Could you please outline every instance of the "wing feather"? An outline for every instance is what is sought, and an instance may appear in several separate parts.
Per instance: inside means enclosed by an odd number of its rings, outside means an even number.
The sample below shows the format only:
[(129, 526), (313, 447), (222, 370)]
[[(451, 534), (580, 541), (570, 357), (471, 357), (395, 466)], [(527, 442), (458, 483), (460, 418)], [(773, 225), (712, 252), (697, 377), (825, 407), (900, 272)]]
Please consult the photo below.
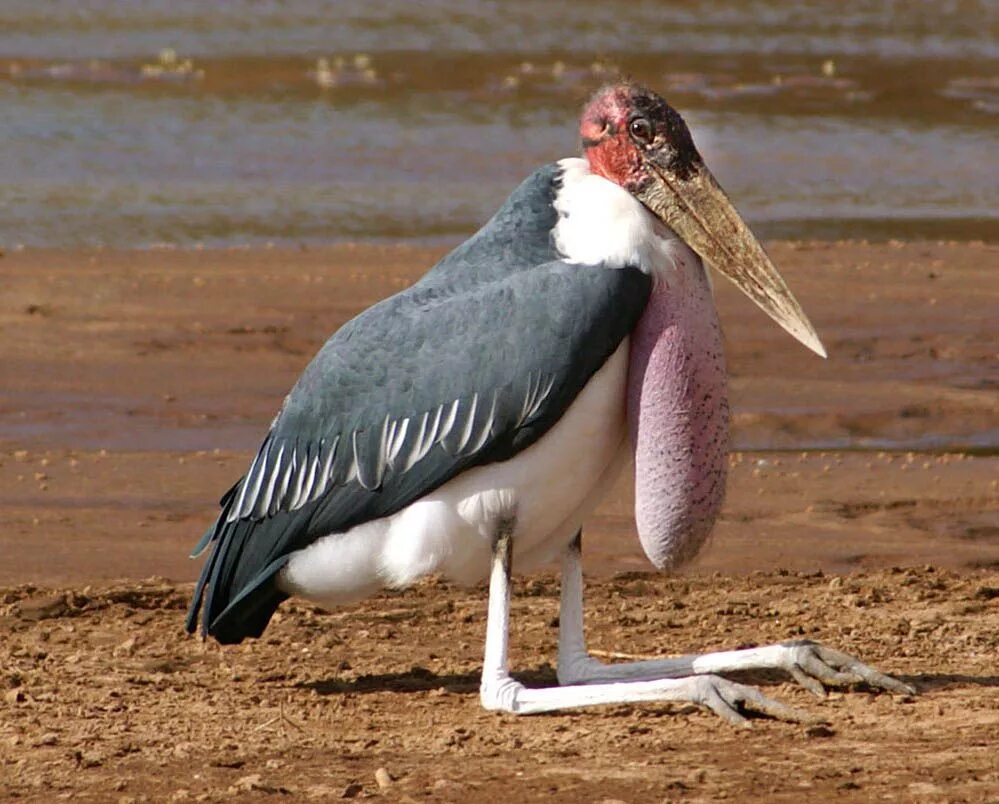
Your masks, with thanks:
[(269, 451), (267, 461), (265, 465), (266, 479), (263, 492), (258, 498), (254, 510), (256, 519), (261, 519), (267, 516), (270, 510), (282, 465), (282, 460), (285, 450), (285, 443), (280, 443), (275, 454), (273, 449)]
[(406, 442), (406, 437), (409, 427), (410, 421), (409, 416), (398, 421), (394, 421), (393, 424), (387, 460), (389, 467), (393, 469), (397, 469), (397, 460)]
[(424, 447), (425, 443), (433, 443), (426, 438), (430, 416), (430, 412), (426, 412), (419, 416), (419, 425), (418, 429), (414, 428), (414, 433), (410, 440), (411, 447), (407, 456), (401, 466), (401, 471), (405, 472), (412, 468), (415, 464), (425, 456), (426, 451), (430, 447)]
[(286, 497), (291, 479), (295, 469), (298, 458), (297, 453), (297, 444), (293, 444), (291, 449), (282, 452), (283, 464), (279, 467), (280, 481), (276, 486), (268, 510), (268, 515), (272, 516), (280, 510), (286, 503)]
[(332, 465), (340, 440), (340, 436), (336, 435), (331, 438), (321, 437), (321, 443), (323, 451), (325, 452), (313, 494), (309, 501), (313, 501), (326, 491), (333, 482), (332, 473)]
[(320, 456), (319, 451), (322, 445), (321, 442), (316, 447), (317, 452), (312, 458), (309, 465), (309, 470), (302, 488), (301, 494), (296, 503), (296, 507), (299, 507), (312, 499), (315, 492), (316, 479), (320, 468)]
[(227, 517), (228, 521), (246, 517), (251, 513), (256, 503), (265, 475), (265, 467), (271, 446), (269, 438), (258, 452), (246, 476), (241, 482), (238, 497)]
[(311, 454), (313, 447), (311, 443), (307, 442), (301, 446), (301, 454), (289, 491), (287, 502), (287, 510), (296, 510), (300, 505), (307, 477), (313, 462)]
[(445, 444), (448, 438), (458, 421), (459, 412), (461, 409), (461, 398), (453, 400), (449, 405), (445, 406), (445, 412), (438, 430), (436, 441), (446, 448)]

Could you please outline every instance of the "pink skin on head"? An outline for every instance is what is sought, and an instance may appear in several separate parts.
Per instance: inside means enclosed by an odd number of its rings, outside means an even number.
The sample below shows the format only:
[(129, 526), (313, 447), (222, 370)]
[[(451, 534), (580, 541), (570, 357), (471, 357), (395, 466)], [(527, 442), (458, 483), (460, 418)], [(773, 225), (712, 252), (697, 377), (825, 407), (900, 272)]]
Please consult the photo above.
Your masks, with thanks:
[[(699, 259), (688, 249), (678, 244), (672, 262), (656, 267), (654, 286), (647, 307), (631, 336), (627, 400), (628, 419), (635, 460), (636, 522), (643, 549), (656, 568), (671, 569), (693, 558), (707, 538), (723, 503), (727, 465), (728, 439), (727, 380), (720, 327), (706, 275)], [(600, 90), (584, 113), (581, 125), (585, 153), (592, 171), (632, 191), (648, 178), (642, 168), (642, 155), (627, 133), (636, 94), (645, 92), (627, 84)], [(643, 113), (658, 102), (668, 110), (663, 101), (650, 93), (639, 95)]]
[(645, 178), (640, 154), (628, 134), (629, 118), (633, 111), (631, 101), (632, 87), (623, 84), (605, 88), (597, 93), (584, 110), (580, 126), (580, 134), (592, 172), (610, 180), (629, 190), (639, 185)]

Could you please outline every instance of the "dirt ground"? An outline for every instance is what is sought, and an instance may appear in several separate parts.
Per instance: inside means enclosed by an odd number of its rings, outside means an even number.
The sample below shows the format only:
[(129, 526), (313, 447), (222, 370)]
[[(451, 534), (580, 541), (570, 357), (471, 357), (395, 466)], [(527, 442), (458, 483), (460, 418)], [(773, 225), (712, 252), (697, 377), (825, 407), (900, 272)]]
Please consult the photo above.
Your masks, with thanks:
[[(778, 573), (672, 579), (630, 572), (590, 586), (586, 629), (598, 654), (656, 655), (806, 637), (838, 645), (916, 685), (919, 696), (875, 695), (862, 690), (832, 693), (824, 702), (789, 684), (767, 687), (768, 693), (826, 720), (828, 725), (799, 725), (759, 720), (745, 733), (700, 710), (676, 705), (611, 706), (589, 711), (517, 719), (480, 710), (477, 693), (485, 610), (483, 590), (460, 591), (433, 582), (327, 615), (304, 605), (287, 605), (261, 642), (226, 649), (183, 636), (180, 623), (191, 587), (159, 582), (77, 587), (55, 593), (23, 587), (4, 593), (0, 626), (5, 687), (0, 752), (7, 796), (46, 802), (60, 796), (98, 800), (177, 800), (284, 796), (287, 800), (379, 796), (392, 800), (493, 801), (590, 801), (874, 799), (984, 801), (999, 795), (999, 673), (999, 572), (910, 569), (835, 576)], [(552, 576), (518, 582), (513, 613), (512, 665), (529, 684), (553, 684), (558, 586)], [(384, 790), (375, 778), (380, 767), (393, 779)]]
[[(831, 351), (828, 362), (812, 358), (721, 282), (718, 291), (732, 377), (734, 446), (726, 507), (712, 540), (696, 563), (674, 578), (649, 574), (632, 529), (627, 479), (600, 508), (584, 539), (590, 646), (609, 660), (711, 650), (808, 637), (844, 649), (917, 686), (918, 696), (877, 695), (862, 689), (831, 693), (823, 702), (787, 683), (761, 679), (768, 693), (827, 721), (803, 726), (760, 719), (745, 733), (702, 711), (675, 705), (622, 706), (524, 719), (481, 712), (477, 696), (485, 611), (484, 589), (461, 590), (433, 581), (330, 613), (287, 603), (261, 641), (225, 649), (183, 635), (182, 616), (198, 565), (185, 555), (213, 516), (215, 500), (245, 468), (284, 393), (328, 332), (357, 310), (413, 280), (434, 259), (435, 251), (398, 247), (343, 247), (304, 251), (7, 253), (0, 264), (0, 644), (0, 798), (31, 801), (377, 797), (422, 801), (874, 800), (999, 801), (999, 481), (996, 336), (999, 332), (999, 248), (973, 243), (777, 243), (770, 250)], [(512, 664), (527, 684), (553, 683), (558, 585), (552, 574), (517, 580), (512, 621)]]

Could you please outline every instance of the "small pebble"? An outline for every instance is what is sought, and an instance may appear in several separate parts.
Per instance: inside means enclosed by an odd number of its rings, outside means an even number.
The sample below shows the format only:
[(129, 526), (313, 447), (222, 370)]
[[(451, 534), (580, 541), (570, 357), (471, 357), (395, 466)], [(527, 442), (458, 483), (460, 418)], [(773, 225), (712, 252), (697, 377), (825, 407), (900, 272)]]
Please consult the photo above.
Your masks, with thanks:
[(24, 702), (26, 700), (26, 696), (23, 690), (19, 689), (12, 689), (5, 693), (4, 697), (5, 701), (12, 704), (16, 704)]
[(374, 776), (377, 784), (380, 789), (385, 790), (389, 788), (393, 782), (393, 778), (385, 767), (379, 767), (375, 772)]
[(806, 736), (813, 738), (828, 738), (834, 736), (835, 732), (829, 727), (821, 724), (809, 727), (805, 731)]

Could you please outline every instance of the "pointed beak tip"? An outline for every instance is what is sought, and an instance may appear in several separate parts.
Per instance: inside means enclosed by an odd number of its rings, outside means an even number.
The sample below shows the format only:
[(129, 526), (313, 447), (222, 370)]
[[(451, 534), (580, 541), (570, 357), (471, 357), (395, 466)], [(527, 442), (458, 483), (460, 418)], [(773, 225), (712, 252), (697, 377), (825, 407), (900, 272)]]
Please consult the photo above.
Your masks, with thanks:
[(700, 162), (692, 176), (681, 179), (651, 162), (652, 175), (659, 179), (642, 186), (637, 196), (642, 203), (707, 263), (729, 279), (789, 334), (824, 360), (828, 355), (812, 325), (761, 245), (705, 165)]
[(827, 352), (824, 346), (818, 337), (814, 332), (810, 332), (807, 336), (799, 339), (803, 345), (820, 357), (824, 359), (828, 358)]

